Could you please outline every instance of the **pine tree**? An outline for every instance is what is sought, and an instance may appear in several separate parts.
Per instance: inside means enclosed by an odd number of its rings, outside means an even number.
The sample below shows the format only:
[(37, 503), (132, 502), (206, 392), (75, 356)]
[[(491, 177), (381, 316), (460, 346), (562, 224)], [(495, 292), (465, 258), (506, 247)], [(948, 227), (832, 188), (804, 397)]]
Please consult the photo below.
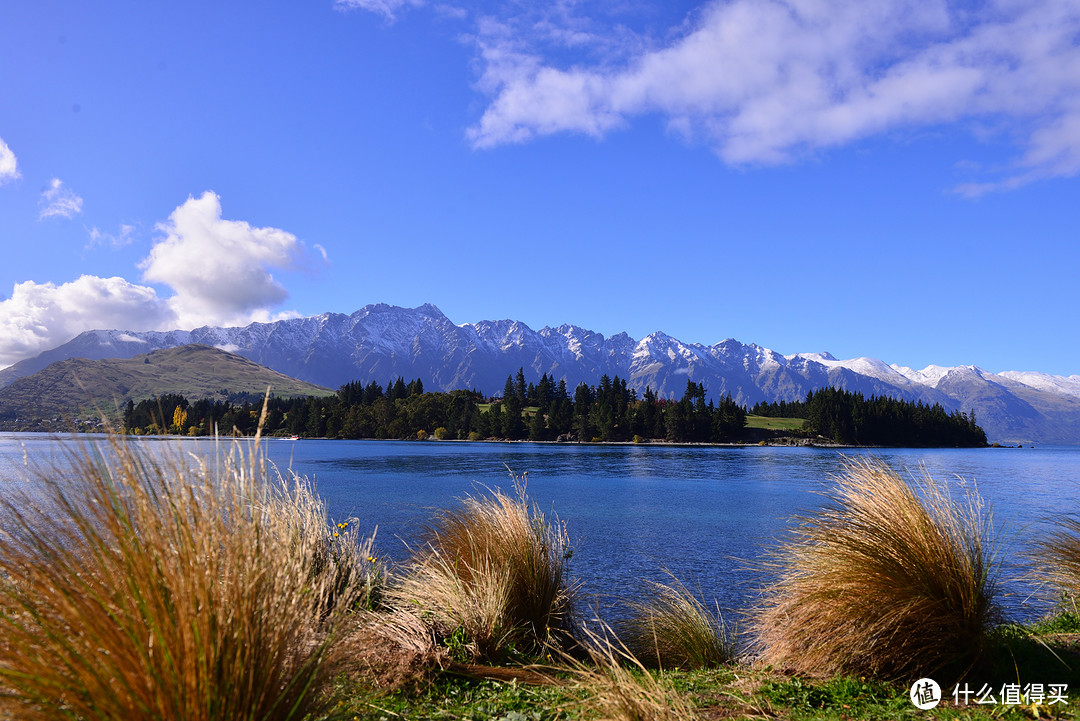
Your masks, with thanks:
[(542, 412), (538, 411), (532, 415), (528, 435), (530, 440), (539, 441), (548, 440), (548, 435), (545, 421), (545, 417)]
[(541, 412), (545, 414), (549, 411), (551, 402), (554, 396), (551, 380), (545, 372), (536, 387), (535, 392), (535, 403)]
[(527, 400), (527, 388), (523, 372), (523, 367), (519, 367), (513, 387), (513, 392), (522, 407), (525, 407)]

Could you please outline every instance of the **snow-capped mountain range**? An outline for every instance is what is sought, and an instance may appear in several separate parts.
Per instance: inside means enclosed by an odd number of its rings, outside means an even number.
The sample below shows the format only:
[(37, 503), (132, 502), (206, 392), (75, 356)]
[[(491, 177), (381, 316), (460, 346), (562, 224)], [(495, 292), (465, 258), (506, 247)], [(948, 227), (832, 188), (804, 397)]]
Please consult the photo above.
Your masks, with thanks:
[(1007, 442), (1080, 443), (1080, 377), (1016, 371), (995, 374), (971, 365), (948, 368), (932, 365), (920, 371), (869, 358), (839, 360), (826, 353), (804, 353), (785, 356), (768, 349), (730, 339), (710, 346), (684, 342), (658, 331), (638, 341), (623, 333), (608, 337), (570, 324), (536, 331), (519, 321), (505, 320), (456, 325), (430, 303), (412, 309), (376, 304), (347, 315), (334, 313), (231, 328), (204, 327), (189, 331), (145, 332), (98, 330), (85, 332), (69, 342), (0, 371), (0, 387), (57, 361), (75, 357), (93, 359), (130, 357), (140, 353), (192, 343), (216, 346), (296, 378), (332, 388), (353, 380), (386, 382), (397, 377), (422, 379), (426, 390), (477, 389), (485, 393), (500, 393), (508, 375), (524, 367), (527, 380), (537, 380), (544, 372), (572, 387), (580, 382), (596, 384), (603, 375), (620, 376), (641, 392), (647, 385), (663, 397), (681, 396), (688, 379), (703, 383), (713, 399), (729, 393), (740, 403), (803, 399), (808, 391), (827, 386), (942, 405), (950, 410), (973, 411), (991, 440)]

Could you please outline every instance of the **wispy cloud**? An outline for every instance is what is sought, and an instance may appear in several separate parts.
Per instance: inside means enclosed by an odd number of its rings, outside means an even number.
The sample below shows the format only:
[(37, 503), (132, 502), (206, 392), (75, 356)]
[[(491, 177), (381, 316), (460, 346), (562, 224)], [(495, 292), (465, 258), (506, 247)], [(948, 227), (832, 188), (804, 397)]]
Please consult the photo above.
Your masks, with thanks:
[(62, 181), (54, 177), (47, 188), (43, 191), (39, 200), (40, 211), (39, 220), (56, 217), (70, 219), (82, 212), (83, 199), (69, 188), (65, 187)]
[[(466, 133), (475, 148), (488, 148), (563, 132), (601, 137), (643, 115), (660, 114), (673, 134), (710, 145), (724, 162), (737, 166), (779, 164), (894, 130), (993, 120), (1006, 142), (1019, 142), (1020, 149), (1009, 168), (956, 189), (969, 195), (1018, 187), (1041, 178), (1074, 176), (1080, 171), (1080, 6), (1070, 0), (998, 1), (957, 7), (942, 0), (714, 0), (706, 4), (666, 41), (649, 47), (643, 42), (619, 59), (618, 47), (611, 48), (607, 58), (583, 63), (580, 55), (551, 52), (549, 44), (561, 34), (566, 48), (574, 40), (596, 46), (595, 29), (547, 20), (526, 25), (500, 18), (481, 20), (474, 38), (483, 69), (477, 87), (492, 99), (480, 118)], [(625, 35), (618, 40), (627, 48), (638, 42)]]
[(17, 159), (14, 153), (2, 138), (0, 138), (0, 184), (19, 178), (20, 176), (17, 165)]
[(334, 7), (342, 11), (355, 10), (363, 10), (380, 14), (390, 22), (397, 20), (397, 13), (404, 9), (420, 6), (424, 4), (423, 0), (334, 0)]
[(121, 224), (117, 233), (110, 233), (100, 230), (96, 227), (89, 228), (87, 232), (89, 240), (87, 246), (89, 248), (107, 245), (117, 249), (131, 244), (135, 239), (135, 225)]

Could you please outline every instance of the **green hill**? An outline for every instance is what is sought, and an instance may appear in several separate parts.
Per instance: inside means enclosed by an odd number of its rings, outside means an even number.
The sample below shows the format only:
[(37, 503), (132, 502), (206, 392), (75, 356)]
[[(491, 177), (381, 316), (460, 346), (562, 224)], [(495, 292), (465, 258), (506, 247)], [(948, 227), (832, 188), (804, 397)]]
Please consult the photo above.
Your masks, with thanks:
[(190, 399), (209, 398), (224, 400), (237, 394), (264, 395), (268, 387), (275, 396), (330, 396), (333, 391), (279, 373), (240, 356), (204, 345), (187, 345), (121, 359), (89, 360), (77, 358), (57, 362), (32, 375), (21, 378), (0, 390), (0, 430), (70, 430), (70, 419), (81, 418), (96, 420), (103, 414), (115, 418), (116, 409), (130, 400), (137, 401), (169, 393), (180, 394)]

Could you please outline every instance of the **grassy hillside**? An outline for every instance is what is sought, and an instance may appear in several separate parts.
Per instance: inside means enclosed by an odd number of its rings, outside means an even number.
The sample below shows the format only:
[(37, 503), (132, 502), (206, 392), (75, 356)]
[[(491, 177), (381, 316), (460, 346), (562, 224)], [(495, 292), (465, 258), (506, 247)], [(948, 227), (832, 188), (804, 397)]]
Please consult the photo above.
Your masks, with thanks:
[(0, 390), (0, 424), (10, 427), (14, 424), (21, 426), (30, 420), (98, 416), (102, 413), (111, 414), (129, 400), (137, 401), (167, 393), (181, 394), (190, 399), (207, 398), (225, 399), (230, 393), (264, 394), (268, 385), (275, 396), (333, 395), (331, 390), (291, 378), (237, 355), (207, 346), (188, 345), (122, 359), (91, 360), (73, 359), (57, 362), (34, 374), (17, 380)]
[(790, 431), (802, 430), (806, 423), (805, 419), (799, 418), (781, 418), (750, 415), (746, 415), (746, 428), (751, 429), (760, 429)]

